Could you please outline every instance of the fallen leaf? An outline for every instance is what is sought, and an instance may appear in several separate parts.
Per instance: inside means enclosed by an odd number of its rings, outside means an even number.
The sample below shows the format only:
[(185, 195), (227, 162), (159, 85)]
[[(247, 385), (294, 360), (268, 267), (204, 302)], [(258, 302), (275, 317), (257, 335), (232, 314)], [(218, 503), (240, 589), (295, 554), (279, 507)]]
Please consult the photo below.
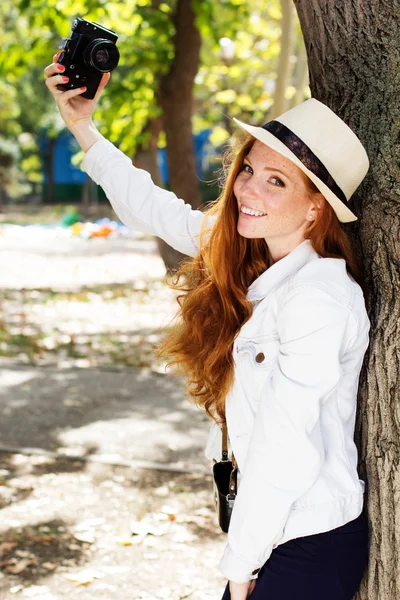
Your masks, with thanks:
[(17, 545), (17, 542), (4, 542), (0, 544), (0, 556), (7, 553), (12, 551)]
[(18, 574), (25, 570), (27, 567), (35, 563), (35, 561), (31, 559), (27, 558), (26, 558), (19, 561), (15, 564), (10, 564), (6, 566), (6, 571), (9, 573), (14, 574)]
[(73, 543), (68, 545), (68, 549), (71, 550), (75, 551), (76, 550), (80, 550), (81, 548), (81, 546), (77, 544)]
[(141, 544), (146, 537), (147, 536), (145, 536), (138, 535), (133, 538), (132, 539), (132, 545), (137, 545)]
[(90, 527), (94, 527), (105, 523), (105, 519), (100, 517), (96, 517), (94, 518), (90, 518), (78, 524), (74, 527), (74, 531), (87, 531)]
[(55, 543), (55, 539), (49, 536), (41, 536), (37, 538), (35, 538), (35, 542), (37, 540), (40, 544), (47, 545), (49, 545)]
[(41, 564), (41, 567), (46, 569), (50, 571), (52, 571), (56, 569), (57, 567), (57, 565), (53, 563), (49, 562), (45, 562)]
[(87, 543), (92, 544), (95, 542), (95, 536), (93, 532), (91, 531), (87, 531), (85, 532), (78, 532), (73, 534), (73, 536), (76, 540)]
[(169, 486), (161, 486), (159, 487), (154, 489), (152, 493), (157, 496), (162, 497), (167, 497), (170, 491), (168, 487)]
[(86, 570), (73, 574), (65, 574), (64, 577), (72, 582), (76, 583), (78, 585), (87, 585), (93, 582), (94, 579), (98, 579), (104, 577), (105, 573), (91, 569), (86, 569)]
[(12, 587), (11, 587), (9, 591), (10, 591), (11, 594), (19, 593), (18, 592), (24, 589), (22, 585), (17, 585)]
[(176, 510), (175, 510), (171, 507), (167, 505), (163, 505), (161, 509), (161, 512), (168, 515), (172, 515), (175, 517)]
[(17, 556), (21, 558), (33, 558), (31, 553), (27, 551), (19, 550), (18, 550), (15, 552), (16, 556)]
[(131, 531), (134, 535), (138, 535), (144, 537), (148, 532), (148, 524), (145, 520), (142, 520), (138, 521), (132, 521), (130, 524)]
[(120, 544), (124, 546), (129, 546), (133, 544), (133, 542), (132, 538), (120, 538), (119, 541)]
[(139, 535), (143, 537), (149, 534), (153, 535), (158, 536), (164, 535), (168, 528), (168, 523), (161, 525), (157, 523), (152, 523), (149, 519), (144, 519), (140, 521), (132, 521), (130, 524), (131, 530), (134, 535)]
[(82, 403), (79, 401), (71, 399), (65, 399), (63, 400), (63, 404), (64, 406), (75, 407), (80, 407)]

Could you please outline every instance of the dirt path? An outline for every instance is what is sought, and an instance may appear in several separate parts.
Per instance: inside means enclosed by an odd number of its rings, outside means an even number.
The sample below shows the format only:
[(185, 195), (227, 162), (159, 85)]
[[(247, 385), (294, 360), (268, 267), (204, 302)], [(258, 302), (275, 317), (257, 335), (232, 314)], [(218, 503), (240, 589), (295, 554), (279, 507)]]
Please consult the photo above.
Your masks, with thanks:
[[(3, 316), (0, 338), (0, 371), (1, 445), (15, 448), (15, 453), (0, 452), (0, 599), (35, 598), (42, 600), (104, 598), (109, 600), (164, 599), (219, 600), (227, 583), (217, 568), (227, 539), (217, 527), (212, 498), (211, 466), (203, 453), (209, 420), (185, 398), (182, 382), (164, 374), (164, 367), (153, 355), (154, 344), (159, 340), (160, 327), (168, 323), (175, 311), (175, 295), (162, 283), (163, 267), (153, 240), (135, 235), (113, 240), (85, 240), (54, 233), (18, 237), (16, 232), (0, 236), (0, 260), (6, 266), (0, 278)], [(154, 461), (178, 468), (196, 469), (207, 474), (171, 472), (135, 466), (137, 460)], [(28, 456), (18, 452), (18, 448), (35, 448), (39, 453)], [(46, 450), (69, 458), (46, 455)]]

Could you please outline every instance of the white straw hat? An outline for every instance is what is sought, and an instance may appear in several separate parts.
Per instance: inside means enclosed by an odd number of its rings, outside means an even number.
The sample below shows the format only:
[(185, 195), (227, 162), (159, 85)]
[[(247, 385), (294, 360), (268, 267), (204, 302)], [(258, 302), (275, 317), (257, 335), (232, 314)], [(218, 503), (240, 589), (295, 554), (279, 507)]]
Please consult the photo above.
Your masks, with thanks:
[(233, 119), (239, 126), (257, 139), (293, 162), (312, 180), (330, 204), (341, 222), (350, 222), (358, 219), (347, 207), (350, 198), (364, 178), (369, 168), (369, 161), (365, 149), (356, 135), (332, 110), (318, 100), (311, 98), (298, 105), (262, 126), (253, 126), (245, 124), (235, 118)]

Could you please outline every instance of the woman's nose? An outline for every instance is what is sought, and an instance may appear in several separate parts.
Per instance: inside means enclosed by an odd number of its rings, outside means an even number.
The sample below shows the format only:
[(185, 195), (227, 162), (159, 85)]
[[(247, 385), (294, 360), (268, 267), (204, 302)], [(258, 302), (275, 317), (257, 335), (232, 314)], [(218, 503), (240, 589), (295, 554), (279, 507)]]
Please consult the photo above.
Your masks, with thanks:
[(240, 194), (242, 197), (245, 196), (258, 197), (260, 194), (260, 188), (259, 184), (255, 179), (251, 178), (250, 178), (243, 182), (243, 183), (240, 189)]

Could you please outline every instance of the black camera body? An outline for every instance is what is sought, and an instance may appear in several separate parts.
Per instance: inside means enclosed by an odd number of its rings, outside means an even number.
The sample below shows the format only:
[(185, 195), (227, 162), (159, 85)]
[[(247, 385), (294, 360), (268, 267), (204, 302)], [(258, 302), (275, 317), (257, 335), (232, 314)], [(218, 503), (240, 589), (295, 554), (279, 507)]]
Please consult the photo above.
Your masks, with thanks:
[(70, 78), (66, 84), (61, 84), (57, 87), (62, 90), (67, 90), (79, 88), (85, 86), (86, 90), (81, 96), (88, 99), (93, 99), (99, 86), (103, 73), (112, 71), (117, 67), (119, 59), (119, 53), (116, 43), (118, 36), (112, 31), (98, 24), (78, 17), (73, 21), (70, 38), (64, 39), (61, 48), (63, 50), (57, 62), (65, 67), (64, 75)]

